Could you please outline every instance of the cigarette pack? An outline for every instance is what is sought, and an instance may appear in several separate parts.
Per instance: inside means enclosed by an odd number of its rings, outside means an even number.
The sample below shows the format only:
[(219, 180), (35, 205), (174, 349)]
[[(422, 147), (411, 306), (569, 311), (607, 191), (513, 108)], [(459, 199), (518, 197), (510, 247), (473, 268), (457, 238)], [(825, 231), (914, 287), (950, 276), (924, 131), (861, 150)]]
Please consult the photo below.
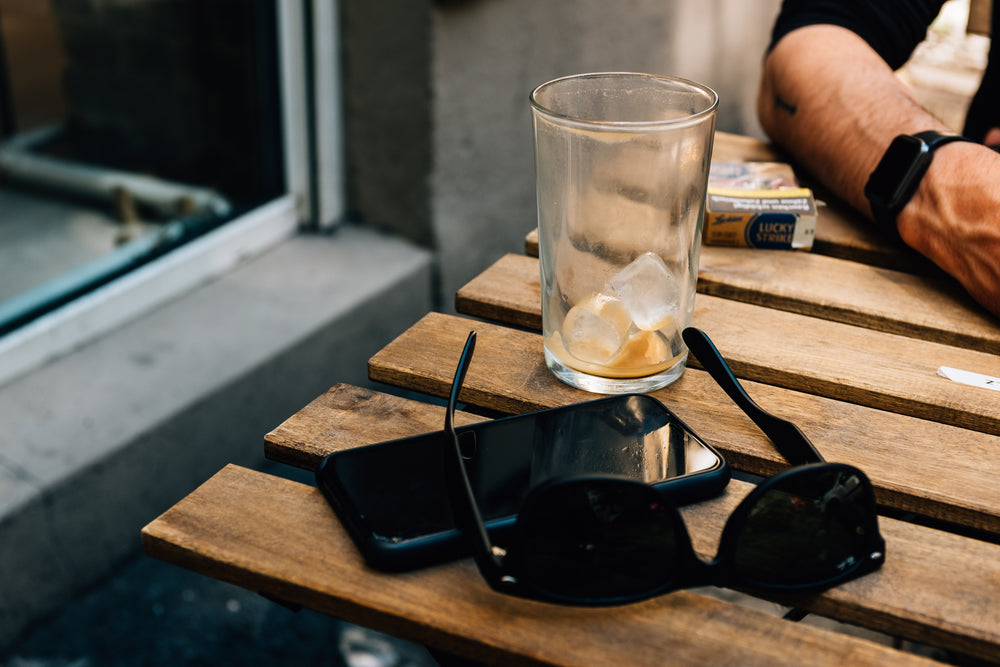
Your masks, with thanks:
[(775, 162), (712, 162), (706, 202), (706, 216), (703, 241), (706, 245), (721, 245), (760, 248), (810, 250), (813, 244), (816, 221), (816, 204), (811, 190), (799, 186), (789, 165)]

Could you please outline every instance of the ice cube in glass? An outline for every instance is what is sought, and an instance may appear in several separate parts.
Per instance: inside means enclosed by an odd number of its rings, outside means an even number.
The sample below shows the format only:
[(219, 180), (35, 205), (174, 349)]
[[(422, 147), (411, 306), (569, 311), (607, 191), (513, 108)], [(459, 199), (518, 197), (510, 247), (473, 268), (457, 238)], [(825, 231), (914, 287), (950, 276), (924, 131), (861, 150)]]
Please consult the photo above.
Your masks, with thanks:
[(564, 344), (568, 352), (577, 358), (590, 363), (605, 364), (613, 359), (627, 338), (630, 321), (627, 311), (621, 301), (614, 297), (603, 294), (596, 294), (571, 308), (563, 321), (562, 332)]
[(624, 305), (636, 327), (644, 331), (656, 331), (671, 323), (678, 311), (681, 293), (676, 280), (661, 258), (653, 253), (647, 252), (642, 254), (611, 278), (609, 285)]

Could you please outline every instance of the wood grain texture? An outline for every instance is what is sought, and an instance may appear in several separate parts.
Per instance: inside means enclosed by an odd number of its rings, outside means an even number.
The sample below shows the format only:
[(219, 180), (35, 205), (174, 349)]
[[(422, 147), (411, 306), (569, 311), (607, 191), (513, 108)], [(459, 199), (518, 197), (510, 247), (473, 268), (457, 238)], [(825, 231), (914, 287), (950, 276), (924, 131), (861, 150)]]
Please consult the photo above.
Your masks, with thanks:
[[(265, 454), (267, 458), (308, 470), (315, 470), (323, 457), (336, 451), (441, 430), (444, 422), (445, 407), (407, 399), (346, 384), (337, 384), (312, 401), (265, 436)], [(478, 422), (486, 418), (458, 410), (454, 419), (457, 426)]]
[[(1000, 353), (1000, 320), (975, 303), (952, 279), (937, 274), (927, 277), (836, 258), (797, 252), (702, 246), (697, 292), (873, 329), (976, 350)], [(534, 258), (509, 253), (459, 290), (456, 311), (541, 330), (540, 275)]]
[(996, 435), (1000, 434), (1000, 404), (995, 391), (956, 383), (936, 375), (941, 365), (1000, 377), (1000, 356), (861, 328), (704, 295), (700, 295), (695, 304), (694, 324), (708, 333), (730, 362), (738, 376), (784, 387)]
[[(866, 471), (877, 488), (879, 501), (887, 506), (1000, 534), (1000, 458), (997, 436), (751, 381), (744, 386), (767, 409), (798, 424), (827, 460), (851, 463)], [(460, 397), (468, 404), (511, 414), (587, 400), (596, 395), (572, 388), (556, 379), (545, 367), (539, 334), (432, 312), (371, 358), (368, 371), (373, 380), (441, 396), (448, 391), (456, 361), (469, 330), (478, 332), (477, 348)], [(733, 467), (759, 474), (770, 474), (787, 465), (768, 440), (702, 370), (689, 369), (677, 383), (653, 393), (695, 430), (723, 452)], [(769, 357), (774, 354), (773, 339), (759, 341)], [(726, 335), (719, 346), (728, 355), (731, 340)], [(994, 391), (978, 390), (991, 399)], [(301, 440), (310, 437), (306, 432), (297, 436)]]
[[(979, 319), (977, 333), (968, 333), (962, 342), (972, 345), (969, 349), (879, 331), (699, 293), (695, 301), (694, 324), (707, 332), (741, 377), (994, 434), (1000, 434), (1000, 404), (994, 391), (954, 383), (936, 375), (941, 365), (1000, 377), (1000, 328)], [(464, 287), (461, 313), (507, 323), (511, 311), (522, 311), (519, 321), (540, 323), (540, 304), (530, 296), (530, 281), (539, 279), (537, 271), (531, 272), (532, 259), (510, 254)], [(957, 331), (964, 326), (972, 327), (971, 318), (946, 322)], [(884, 291), (896, 295), (901, 305), (907, 288)], [(843, 292), (840, 305), (845, 312), (849, 292)], [(945, 328), (937, 328), (938, 337), (949, 338)], [(914, 324), (911, 333), (928, 330)], [(902, 310), (883, 302), (885, 310), (893, 307), (899, 315)], [(960, 309), (952, 314), (958, 319), (964, 313)], [(868, 323), (878, 323), (868, 315)]]
[(456, 292), (455, 307), (457, 312), (539, 331), (542, 327), (541, 314), (541, 291), (538, 259), (516, 254), (506, 254)]
[(1000, 353), (1000, 321), (973, 302), (953, 280), (905, 273), (829, 257), (777, 250), (752, 250), (706, 246), (702, 248), (697, 292), (910, 337), (976, 350)]
[[(230, 465), (142, 530), (145, 553), (207, 575), (458, 655), (495, 664), (600, 664), (661, 665), (668, 655), (672, 664), (898, 664), (933, 664), (867, 641), (788, 622), (763, 613), (682, 590), (637, 604), (614, 608), (588, 609), (530, 602), (491, 592), (468, 560), (411, 573), (387, 575), (366, 568), (334, 515), (315, 488)], [(883, 529), (896, 553), (883, 570), (831, 591), (795, 601), (851, 617), (860, 613), (879, 627), (893, 628), (972, 655), (997, 656), (996, 610), (991, 608), (997, 584), (985, 587), (972, 575), (948, 576), (946, 562), (954, 563), (959, 574), (968, 560), (995, 558), (996, 545), (967, 544), (946, 534), (923, 549), (913, 549), (912, 527), (883, 520)], [(725, 499), (686, 510), (686, 522), (702, 544), (710, 544), (729, 505), (747, 490), (737, 481)], [(949, 590), (949, 597), (938, 600), (941, 584)], [(926, 592), (913, 598), (914, 586)], [(959, 560), (942, 562), (940, 555)]]

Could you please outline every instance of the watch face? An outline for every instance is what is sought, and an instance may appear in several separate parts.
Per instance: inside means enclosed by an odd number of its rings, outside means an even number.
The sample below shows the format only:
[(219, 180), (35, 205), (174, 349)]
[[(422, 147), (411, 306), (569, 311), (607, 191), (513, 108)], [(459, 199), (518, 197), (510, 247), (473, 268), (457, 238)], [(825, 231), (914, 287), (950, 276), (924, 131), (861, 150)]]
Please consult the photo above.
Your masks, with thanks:
[(916, 185), (919, 177), (929, 164), (931, 154), (926, 144), (918, 138), (903, 135), (893, 140), (878, 166), (872, 173), (865, 187), (865, 194), (872, 202), (886, 209), (894, 210), (900, 203), (904, 204), (910, 195), (909, 188)]

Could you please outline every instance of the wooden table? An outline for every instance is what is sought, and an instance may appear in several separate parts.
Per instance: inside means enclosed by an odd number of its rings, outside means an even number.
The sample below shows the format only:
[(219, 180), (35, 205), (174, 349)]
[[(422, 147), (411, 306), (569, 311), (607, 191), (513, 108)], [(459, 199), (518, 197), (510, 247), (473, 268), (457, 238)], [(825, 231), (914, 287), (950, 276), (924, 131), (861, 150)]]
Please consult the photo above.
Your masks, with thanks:
[[(771, 599), (842, 621), (947, 650), (953, 655), (1000, 664), (1000, 393), (960, 384), (937, 375), (941, 365), (1000, 377), (1000, 323), (964, 297), (957, 286), (906, 249), (870, 230), (865, 222), (826, 199), (812, 253), (703, 247), (694, 323), (710, 335), (759, 404), (797, 423), (829, 461), (852, 463), (869, 473), (885, 513), (879, 523), (887, 542), (887, 561), (880, 571), (819, 594)], [(469, 560), (405, 574), (386, 575), (367, 568), (316, 488), (230, 465), (143, 529), (143, 545), (150, 555), (294, 604), (302, 605), (417, 642), (451, 655), (499, 664), (818, 664), (923, 663), (927, 659), (864, 639), (781, 619), (778, 615), (693, 591), (680, 591), (641, 603), (612, 609), (579, 609), (520, 600), (491, 592)], [(525, 254), (506, 255), (457, 293), (456, 316), (430, 312), (368, 362), (372, 380), (437, 397), (445, 396), (467, 331), (476, 329), (480, 340), (460, 398), (468, 407), (458, 424), (486, 418), (475, 414), (509, 414), (593, 398), (556, 380), (546, 369), (541, 351), (539, 277), (535, 236), (528, 234)], [(335, 385), (265, 437), (267, 457), (309, 470), (331, 451), (441, 428), (441, 406), (347, 385)], [(694, 362), (678, 382), (654, 394), (724, 453), (736, 470), (767, 476), (786, 466), (769, 442)], [(751, 485), (735, 479), (720, 498), (682, 510), (700, 555), (714, 554), (721, 525)], [(722, 133), (716, 141), (715, 160), (774, 158), (766, 144)]]

